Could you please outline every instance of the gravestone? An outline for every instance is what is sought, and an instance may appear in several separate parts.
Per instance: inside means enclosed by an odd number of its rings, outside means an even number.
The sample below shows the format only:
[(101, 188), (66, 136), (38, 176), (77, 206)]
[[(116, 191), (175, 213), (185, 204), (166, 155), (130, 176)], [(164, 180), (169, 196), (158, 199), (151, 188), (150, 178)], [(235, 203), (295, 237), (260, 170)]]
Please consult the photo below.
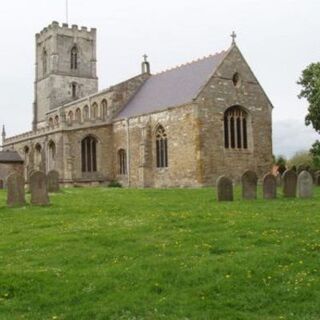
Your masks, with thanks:
[(232, 180), (229, 178), (225, 176), (220, 176), (217, 180), (217, 200), (220, 201), (233, 201), (233, 187)]
[(24, 206), (26, 202), (25, 201), (25, 184), (24, 177), (18, 173), (14, 173), (8, 176), (6, 184), (7, 186), (7, 205), (10, 207), (20, 206)]
[(48, 191), (47, 184), (47, 180), (46, 176), (43, 172), (39, 171), (36, 171), (30, 176), (29, 181), (29, 186), (31, 194), (31, 204), (38, 205), (48, 205), (49, 203)]
[(263, 198), (266, 199), (274, 199), (276, 198), (277, 190), (277, 180), (275, 176), (271, 174), (266, 174), (263, 179)]
[(297, 174), (292, 170), (286, 170), (283, 175), (283, 193), (284, 197), (288, 197), (288, 198), (292, 197), (296, 197), (297, 179)]
[(280, 187), (281, 187), (282, 183), (282, 178), (280, 173), (278, 173), (276, 177), (277, 186)]
[(1, 190), (4, 189), (4, 181), (0, 179), (0, 188)]
[(49, 172), (47, 177), (48, 187), (48, 192), (58, 192), (60, 190), (59, 181), (59, 173), (57, 171), (53, 170)]
[(257, 183), (258, 179), (256, 173), (252, 171), (248, 170), (243, 174), (241, 178), (242, 186), (242, 195), (243, 199), (249, 200), (253, 200), (257, 198)]
[(313, 193), (313, 179), (311, 175), (308, 171), (304, 170), (299, 175), (297, 179), (297, 196), (300, 198), (308, 198), (312, 197)]

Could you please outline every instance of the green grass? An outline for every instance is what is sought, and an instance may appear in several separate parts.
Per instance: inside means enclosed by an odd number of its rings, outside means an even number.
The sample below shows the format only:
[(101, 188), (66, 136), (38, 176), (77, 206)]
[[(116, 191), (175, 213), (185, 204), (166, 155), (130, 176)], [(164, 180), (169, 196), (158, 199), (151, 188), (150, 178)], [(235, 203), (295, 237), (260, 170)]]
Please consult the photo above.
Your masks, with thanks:
[(5, 205), (5, 193), (0, 191), (0, 319), (119, 319), (123, 320), (162, 319), (245, 319), (295, 319), (310, 320), (320, 319), (320, 187), (316, 191), (315, 196), (312, 200), (280, 199), (272, 201), (240, 201), (238, 189), (236, 199), (233, 203), (216, 203), (214, 189), (186, 190), (137, 190), (96, 188), (92, 189), (67, 189), (51, 197), (52, 206), (48, 207), (28, 207), (17, 209), (8, 209)]

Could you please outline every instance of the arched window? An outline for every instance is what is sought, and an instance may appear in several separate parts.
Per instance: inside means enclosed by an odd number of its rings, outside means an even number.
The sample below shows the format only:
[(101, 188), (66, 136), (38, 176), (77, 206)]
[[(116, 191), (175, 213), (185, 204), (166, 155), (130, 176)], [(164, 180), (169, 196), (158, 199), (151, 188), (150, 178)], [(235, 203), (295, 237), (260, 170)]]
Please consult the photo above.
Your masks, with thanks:
[(225, 148), (230, 149), (248, 149), (247, 128), (247, 113), (242, 109), (238, 105), (230, 108), (225, 112), (224, 117), (224, 130), (225, 144)]
[(48, 70), (48, 55), (46, 50), (44, 47), (42, 54), (42, 63), (43, 71), (43, 75), (46, 75)]
[(69, 111), (68, 116), (68, 123), (71, 124), (72, 124), (73, 120), (73, 112), (71, 111)]
[(54, 121), (55, 125), (59, 125), (59, 116), (57, 115), (56, 114), (55, 119)]
[(108, 106), (107, 101), (106, 99), (103, 99), (101, 103), (101, 112), (103, 120), (105, 120), (106, 119), (108, 115), (107, 113), (108, 109), (107, 111)]
[(53, 127), (54, 123), (53, 124), (53, 119), (54, 118), (50, 117), (48, 123), (49, 123), (49, 127)]
[(85, 121), (89, 119), (89, 107), (86, 105), (83, 110), (83, 116)]
[(38, 144), (40, 143), (36, 144), (35, 149), (34, 160), (36, 169), (38, 169), (39, 170), (41, 165), (42, 159), (42, 148), (40, 144)]
[(77, 108), (75, 112), (75, 119), (79, 124), (81, 121), (81, 109), (79, 108)]
[(48, 166), (49, 170), (50, 170), (54, 169), (54, 165), (56, 156), (56, 146), (54, 142), (55, 141), (50, 140), (48, 144)]
[(168, 150), (167, 135), (164, 129), (161, 125), (159, 125), (156, 131), (156, 164), (158, 168), (161, 168), (168, 167)]
[(90, 136), (87, 136), (86, 138), (82, 140), (81, 145), (81, 154), (82, 168), (82, 172), (96, 172), (97, 170), (97, 158), (96, 154), (97, 150), (96, 149), (97, 145), (97, 141), (94, 137)]
[(78, 48), (75, 46), (74, 46), (71, 51), (71, 65), (70, 65), (72, 70), (76, 70), (78, 67)]
[(120, 175), (124, 175), (127, 174), (126, 151), (124, 149), (120, 149), (118, 152), (119, 169), (119, 173)]
[(76, 98), (77, 96), (77, 84), (76, 83), (72, 83), (72, 98)]
[(233, 85), (237, 88), (239, 88), (241, 84), (241, 79), (239, 73), (236, 72), (233, 76), (232, 81), (233, 81)]
[(91, 107), (91, 119), (97, 119), (98, 117), (98, 107), (97, 103), (93, 103)]

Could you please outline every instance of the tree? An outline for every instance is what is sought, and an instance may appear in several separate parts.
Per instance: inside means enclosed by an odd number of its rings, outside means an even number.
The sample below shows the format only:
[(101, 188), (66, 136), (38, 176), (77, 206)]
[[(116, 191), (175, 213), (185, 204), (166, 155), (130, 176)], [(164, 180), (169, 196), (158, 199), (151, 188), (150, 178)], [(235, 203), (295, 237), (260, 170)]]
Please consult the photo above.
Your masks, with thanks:
[(286, 169), (286, 162), (287, 162), (284, 156), (280, 155), (275, 159), (275, 164), (278, 166), (278, 170), (277, 170), (280, 174), (281, 175), (283, 174)]
[(311, 63), (306, 69), (302, 71), (302, 75), (297, 83), (303, 87), (298, 97), (300, 98), (306, 98), (309, 104), (307, 116), (305, 118), (305, 122), (308, 127), (311, 124), (316, 131), (320, 134), (320, 63)]
[(308, 151), (299, 151), (301, 152), (296, 152), (288, 162), (289, 166), (292, 167), (296, 167), (298, 172), (299, 172), (304, 169), (304, 170), (312, 167), (313, 162), (313, 158), (310, 152)]
[(310, 150), (311, 156), (312, 154), (313, 164), (314, 168), (319, 169), (320, 169), (320, 142), (318, 139), (312, 146), (312, 148)]

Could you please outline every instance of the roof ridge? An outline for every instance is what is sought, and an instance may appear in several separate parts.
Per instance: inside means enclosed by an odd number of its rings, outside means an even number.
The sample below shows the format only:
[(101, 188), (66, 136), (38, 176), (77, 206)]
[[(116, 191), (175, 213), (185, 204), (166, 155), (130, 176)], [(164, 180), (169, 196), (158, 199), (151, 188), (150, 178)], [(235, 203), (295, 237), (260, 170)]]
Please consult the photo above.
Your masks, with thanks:
[(227, 52), (226, 50), (222, 50), (222, 51), (214, 53), (215, 54), (210, 54), (207, 56), (200, 57), (191, 61), (186, 62), (179, 65), (174, 66), (170, 68), (168, 68), (162, 71), (156, 73), (151, 76), (155, 76), (163, 74), (170, 71), (177, 70), (181, 68), (192, 64), (198, 62), (220, 55)]

